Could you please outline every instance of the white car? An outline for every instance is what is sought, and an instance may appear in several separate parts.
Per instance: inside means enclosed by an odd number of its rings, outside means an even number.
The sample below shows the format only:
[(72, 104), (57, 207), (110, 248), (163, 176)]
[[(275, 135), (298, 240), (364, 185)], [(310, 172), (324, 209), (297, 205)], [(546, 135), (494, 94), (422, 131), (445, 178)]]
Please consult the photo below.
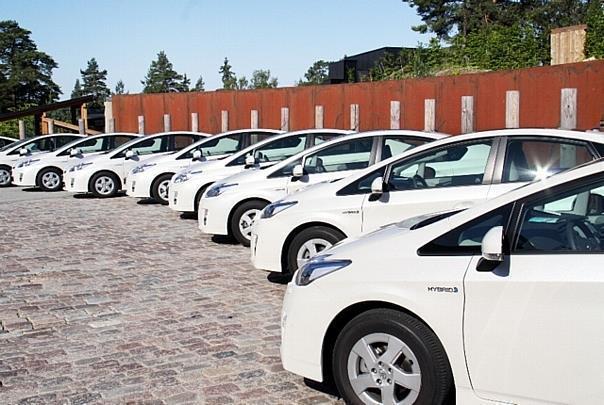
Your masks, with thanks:
[(446, 136), (442, 134), (399, 130), (363, 132), (321, 144), (298, 154), (268, 169), (243, 172), (224, 179), (209, 189), (200, 200), (199, 209), (199, 229), (204, 233), (232, 236), (245, 246), (250, 246), (251, 227), (256, 216), (267, 205), (309, 185), (343, 178), (383, 160), (400, 154), (415, 147)]
[(338, 129), (308, 129), (284, 134), (272, 137), (249, 147), (224, 159), (198, 163), (183, 171), (178, 173), (173, 177), (169, 186), (169, 205), (172, 210), (183, 212), (196, 212), (202, 195), (211, 184), (224, 178), (248, 169), (266, 168), (286, 159), (312, 146), (352, 132)]
[(13, 143), (18, 141), (19, 139), (9, 137), (1, 136), (0, 137), (0, 148), (4, 148), (4, 147), (9, 145)]
[(341, 181), (316, 185), (272, 204), (263, 211), (253, 228), (251, 256), (253, 264), (256, 268), (290, 274), (312, 256), (341, 240), (374, 230), (381, 226), (410, 217), (436, 211), (465, 208), (506, 192), (534, 179), (604, 156), (604, 139), (600, 134), (571, 131), (536, 129), (516, 129), (491, 131), (455, 136), (418, 147), (397, 157), (385, 161)]
[(168, 204), (168, 191), (170, 180), (174, 174), (188, 168), (193, 162), (221, 159), (276, 134), (280, 134), (284, 131), (269, 129), (243, 129), (226, 132), (203, 139), (178, 152), (167, 155), (158, 156), (147, 160), (142, 164), (133, 168), (127, 176), (125, 186), (127, 196), (138, 198), (152, 198), (158, 202)]
[(305, 263), (295, 274), (295, 280), (287, 286), (282, 312), (281, 355), (284, 369), (316, 381), (334, 381), (347, 404), (442, 404), (455, 397), (457, 404), (604, 404), (604, 351), (602, 347), (604, 311), (604, 161), (600, 160), (528, 185), (464, 211), (418, 218), (391, 225), (357, 239), (350, 239)]
[(44, 152), (51, 152), (75, 140), (83, 137), (83, 135), (73, 134), (54, 134), (25, 139), (14, 142), (0, 149), (0, 187), (5, 187), (11, 185), (11, 175), (12, 167), (16, 161), (25, 156), (29, 156)]
[(134, 134), (124, 133), (110, 133), (91, 136), (76, 140), (52, 152), (41, 153), (31, 157), (24, 157), (15, 162), (12, 170), (13, 184), (18, 186), (37, 187), (45, 191), (59, 191), (62, 187), (64, 170), (70, 165), (75, 165), (86, 156), (92, 156), (109, 151), (139, 136)]
[(132, 168), (140, 164), (151, 157), (168, 154), (185, 148), (208, 135), (196, 132), (176, 131), (155, 134), (131, 140), (118, 148), (100, 155), (85, 157), (76, 165), (70, 167), (64, 174), (65, 190), (75, 193), (91, 193), (98, 197), (104, 198), (115, 196), (123, 187), (126, 175)]

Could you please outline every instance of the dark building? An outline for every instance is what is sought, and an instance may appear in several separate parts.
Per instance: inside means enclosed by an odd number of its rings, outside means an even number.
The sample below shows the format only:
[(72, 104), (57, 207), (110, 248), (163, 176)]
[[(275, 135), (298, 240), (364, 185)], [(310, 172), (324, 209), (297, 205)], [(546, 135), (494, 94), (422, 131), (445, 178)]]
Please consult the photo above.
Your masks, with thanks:
[(391, 47), (383, 47), (355, 55), (347, 56), (343, 59), (339, 61), (330, 63), (327, 84), (334, 84), (352, 82), (359, 82), (364, 76), (368, 76), (371, 68), (382, 58), (387, 54), (397, 55), (404, 50), (409, 50), (413, 48)]

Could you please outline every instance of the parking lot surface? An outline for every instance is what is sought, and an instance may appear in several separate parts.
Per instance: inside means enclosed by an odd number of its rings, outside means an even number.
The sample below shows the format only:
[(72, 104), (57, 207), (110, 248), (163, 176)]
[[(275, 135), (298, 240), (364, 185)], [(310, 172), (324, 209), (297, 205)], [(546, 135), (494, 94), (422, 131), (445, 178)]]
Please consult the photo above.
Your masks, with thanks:
[(90, 403), (200, 403), (215, 404), (238, 403), (337, 403), (336, 398), (306, 385), (303, 379), (282, 369), (279, 354), (281, 304), (285, 286), (267, 281), (267, 274), (253, 269), (249, 263), (247, 249), (237, 245), (217, 244), (198, 232), (196, 219), (184, 219), (165, 206), (139, 203), (128, 197), (110, 199), (76, 198), (66, 193), (42, 193), (10, 188), (0, 190), (0, 403), (44, 404), (53, 403), (81, 404)]

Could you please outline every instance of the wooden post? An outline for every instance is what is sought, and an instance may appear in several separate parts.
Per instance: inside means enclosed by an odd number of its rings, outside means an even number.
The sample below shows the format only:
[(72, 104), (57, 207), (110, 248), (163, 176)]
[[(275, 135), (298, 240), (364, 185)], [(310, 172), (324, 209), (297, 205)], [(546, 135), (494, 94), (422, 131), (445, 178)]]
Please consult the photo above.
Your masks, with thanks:
[(48, 134), (54, 134), (54, 121), (53, 119), (49, 119), (47, 120), (48, 130)]
[(115, 132), (115, 118), (105, 119), (105, 133), (111, 133)]
[(390, 104), (390, 129), (400, 129), (400, 101), (391, 101)]
[(138, 134), (143, 135), (145, 134), (145, 121), (144, 116), (140, 115), (142, 116), (138, 116)]
[(360, 127), (360, 113), (359, 104), (351, 104), (350, 107), (350, 129), (356, 132), (358, 132)]
[(19, 120), (18, 122), (19, 132), (19, 139), (25, 139), (25, 124), (23, 120)]
[(429, 132), (435, 132), (435, 99), (424, 99), (424, 131)]
[(198, 113), (191, 113), (191, 131), (195, 132), (199, 132), (199, 122)]
[(561, 91), (561, 98), (560, 121), (560, 129), (575, 129), (577, 124), (577, 88), (562, 88)]
[(84, 132), (82, 132), (80, 133), (86, 134), (87, 129), (88, 131), (88, 122), (87, 105), (85, 102), (83, 105), (82, 103), (80, 114), (81, 112), (81, 119), (83, 122), (84, 128)]
[(221, 132), (225, 132), (228, 131), (229, 126), (228, 123), (229, 125), (228, 119), (229, 121), (229, 115), (228, 111), (224, 110), (222, 110), (221, 113)]
[(316, 105), (315, 108), (315, 128), (320, 129), (324, 128), (323, 127), (324, 117), (324, 110), (322, 105)]
[(86, 134), (85, 124), (84, 119), (80, 118), (79, 120), (78, 118), (78, 130), (79, 134)]
[(282, 107), (281, 110), (281, 125), (280, 127), (282, 131), (289, 131), (289, 108), (287, 107)]
[(115, 132), (115, 121), (113, 116), (112, 103), (111, 101), (105, 101), (104, 104), (105, 129), (104, 133), (110, 133)]
[(163, 116), (163, 120), (164, 132), (168, 132), (171, 131), (171, 119), (170, 114), (164, 114)]
[(506, 128), (519, 128), (519, 91), (515, 90), (506, 91)]
[(474, 131), (473, 123), (474, 124), (473, 96), (461, 96), (461, 133), (469, 133)]
[(250, 117), (250, 128), (253, 129), (258, 129), (259, 127), (259, 117), (258, 110), (251, 110)]

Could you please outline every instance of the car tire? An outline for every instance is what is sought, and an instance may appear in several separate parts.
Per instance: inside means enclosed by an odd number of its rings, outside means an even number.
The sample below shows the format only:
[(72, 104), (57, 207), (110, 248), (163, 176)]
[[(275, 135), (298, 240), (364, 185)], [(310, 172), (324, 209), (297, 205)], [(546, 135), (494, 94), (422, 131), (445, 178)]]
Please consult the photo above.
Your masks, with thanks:
[(119, 178), (115, 173), (105, 171), (97, 173), (91, 178), (90, 187), (91, 191), (96, 197), (103, 198), (107, 198), (114, 197), (119, 191), (121, 187), (121, 182)]
[(36, 184), (41, 190), (49, 192), (60, 191), (63, 181), (62, 171), (57, 168), (43, 168), (37, 175)]
[(10, 166), (0, 165), (0, 187), (9, 187), (12, 181), (11, 174), (11, 170), (12, 170)]
[(168, 189), (170, 181), (174, 174), (166, 173), (168, 174), (163, 174), (157, 177), (152, 184), (151, 189), (151, 196), (153, 200), (163, 205), (167, 205), (169, 202), (169, 191)]
[(232, 235), (238, 242), (244, 246), (249, 247), (251, 239), (251, 227), (255, 218), (269, 203), (262, 200), (252, 200), (242, 204), (236, 208), (231, 217), (230, 226)]
[(287, 268), (285, 273), (292, 274), (306, 261), (316, 254), (332, 246), (346, 237), (343, 233), (335, 229), (323, 226), (313, 226), (302, 231), (293, 238), (289, 246), (287, 253)]
[(448, 402), (449, 396), (453, 396), (453, 380), (449, 361), (438, 338), (423, 322), (403, 312), (391, 309), (374, 309), (361, 314), (345, 325), (336, 340), (333, 352), (332, 365), (334, 381), (345, 402), (349, 404), (384, 403), (385, 396), (389, 396), (389, 403), (443, 404)]

